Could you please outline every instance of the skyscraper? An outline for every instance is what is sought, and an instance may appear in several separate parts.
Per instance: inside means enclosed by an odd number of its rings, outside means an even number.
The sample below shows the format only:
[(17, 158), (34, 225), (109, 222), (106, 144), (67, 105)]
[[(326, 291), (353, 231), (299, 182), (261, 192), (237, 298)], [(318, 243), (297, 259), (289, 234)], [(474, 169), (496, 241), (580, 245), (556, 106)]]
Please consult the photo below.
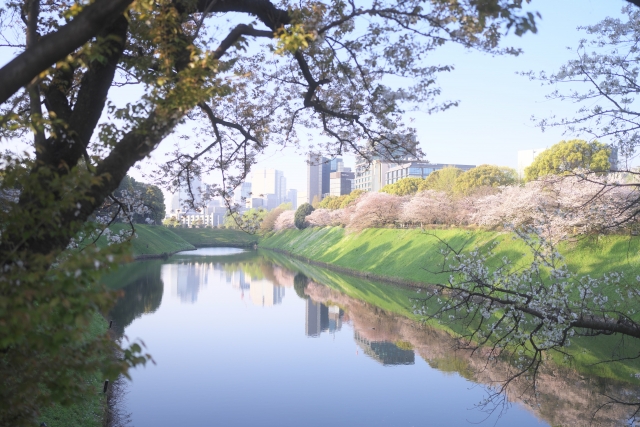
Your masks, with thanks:
[(335, 158), (331, 159), (310, 153), (307, 158), (307, 198), (306, 202), (311, 203), (317, 198), (318, 202), (326, 196), (330, 194), (331, 186), (330, 181), (331, 173), (344, 170), (344, 163), (342, 158)]
[[(183, 183), (172, 196), (166, 213), (167, 217), (175, 215), (179, 212), (182, 214), (187, 213), (189, 210), (185, 208), (185, 201), (189, 199), (191, 195), (189, 193), (189, 186), (185, 183)], [(194, 197), (194, 203), (197, 204), (201, 202), (202, 198), (201, 182), (199, 178), (196, 177), (191, 179), (190, 187)]]
[[(265, 205), (275, 204), (275, 206), (270, 206), (269, 208), (275, 207), (284, 201), (286, 194), (286, 179), (281, 171), (273, 169), (259, 169), (252, 172), (252, 185), (251, 190), (253, 198), (265, 198)], [(274, 195), (271, 197), (267, 197), (270, 195)]]
[(320, 156), (309, 154), (307, 158), (307, 177), (306, 200), (307, 203), (312, 203), (316, 197), (321, 201), (322, 195), (322, 166), (324, 158)]
[(239, 185), (234, 192), (234, 202), (238, 204), (243, 208), (246, 204), (246, 200), (250, 198), (250, 194), (252, 191), (252, 182), (244, 182)]

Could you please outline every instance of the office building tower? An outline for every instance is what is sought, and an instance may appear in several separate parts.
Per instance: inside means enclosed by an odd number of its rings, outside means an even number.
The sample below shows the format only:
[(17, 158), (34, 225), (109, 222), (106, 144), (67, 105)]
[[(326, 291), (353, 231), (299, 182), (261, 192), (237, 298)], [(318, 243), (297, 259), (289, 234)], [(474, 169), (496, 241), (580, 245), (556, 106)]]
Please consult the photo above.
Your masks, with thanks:
[(330, 176), (330, 196), (339, 196), (349, 194), (351, 193), (352, 183), (355, 178), (355, 174), (352, 172), (333, 172)]
[(281, 171), (273, 169), (261, 169), (253, 171), (252, 175), (252, 184), (251, 188), (252, 198), (264, 198), (263, 206), (267, 207), (271, 205), (276, 207), (283, 202), (286, 196), (286, 179)]
[(234, 194), (234, 202), (242, 207), (246, 207), (246, 201), (249, 199), (252, 192), (252, 182), (243, 182), (235, 189)]
[(291, 203), (293, 208), (291, 209), (296, 210), (298, 206), (298, 191), (295, 189), (289, 189), (287, 193), (286, 202)]

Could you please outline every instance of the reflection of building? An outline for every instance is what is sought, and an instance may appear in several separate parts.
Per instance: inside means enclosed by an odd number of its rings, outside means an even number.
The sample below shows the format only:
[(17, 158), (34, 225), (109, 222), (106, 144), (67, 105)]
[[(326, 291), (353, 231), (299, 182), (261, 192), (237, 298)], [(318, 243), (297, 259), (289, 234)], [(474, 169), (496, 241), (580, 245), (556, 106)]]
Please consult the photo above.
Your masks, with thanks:
[(365, 354), (384, 365), (410, 365), (415, 363), (415, 355), (413, 350), (407, 350), (399, 348), (398, 346), (391, 342), (383, 341), (370, 341), (362, 336), (356, 331), (354, 333), (354, 338), (357, 344), (361, 347)]
[(244, 291), (250, 289), (250, 281), (246, 280), (244, 271), (240, 269), (232, 272), (226, 272), (226, 282), (231, 284), (235, 287), (240, 289)]
[(306, 299), (306, 311), (305, 334), (311, 337), (316, 337), (320, 336), (321, 332), (328, 331), (331, 333), (341, 330), (343, 311), (337, 306), (327, 306), (321, 303), (315, 302), (310, 299)]
[(403, 350), (393, 343), (386, 341), (370, 341), (355, 331), (353, 337), (364, 352), (368, 356), (384, 365), (413, 365), (415, 362), (415, 355), (412, 350)]
[(281, 304), (285, 294), (285, 288), (274, 284), (273, 282), (263, 279), (257, 280), (251, 279), (250, 284), (250, 295), (253, 304), (259, 306), (271, 306)]
[(196, 303), (199, 290), (205, 287), (208, 281), (209, 271), (211, 268), (208, 264), (200, 263), (187, 263), (183, 264), (163, 264), (161, 274), (163, 282), (172, 287), (172, 292), (180, 298), (181, 302), (188, 303)]

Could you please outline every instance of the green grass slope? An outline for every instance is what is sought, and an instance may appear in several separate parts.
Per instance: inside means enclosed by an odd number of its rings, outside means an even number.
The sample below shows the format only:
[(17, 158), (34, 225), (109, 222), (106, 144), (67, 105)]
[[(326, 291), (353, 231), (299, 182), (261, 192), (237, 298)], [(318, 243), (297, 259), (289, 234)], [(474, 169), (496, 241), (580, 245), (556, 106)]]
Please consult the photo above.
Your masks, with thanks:
[[(452, 229), (423, 231), (414, 229), (367, 229), (360, 233), (348, 233), (343, 228), (328, 227), (301, 230), (289, 230), (271, 235), (261, 240), (259, 244), (261, 248), (281, 250), (313, 260), (356, 271), (372, 273), (381, 277), (401, 279), (414, 282), (433, 283), (439, 282), (449, 276), (436, 273), (441, 269), (443, 258), (440, 252), (443, 246), (440, 240), (445, 241), (455, 249), (483, 247), (494, 241), (500, 242), (494, 250), (496, 261), (506, 256), (514, 262), (525, 264), (531, 260), (531, 254), (522, 241), (516, 239), (509, 233)], [(623, 272), (628, 279), (635, 279), (640, 265), (640, 238), (627, 236), (604, 236), (599, 238), (585, 239), (576, 243), (564, 242), (559, 245), (559, 250), (572, 270), (581, 275), (601, 276), (612, 271)]]
[[(158, 255), (174, 253), (179, 251), (195, 249), (195, 246), (186, 241), (167, 227), (136, 224), (135, 227), (137, 237), (130, 242), (133, 256), (150, 255)], [(123, 229), (127, 229), (131, 226), (127, 224), (118, 223), (120, 224), (114, 224), (110, 227), (112, 232), (116, 233)], [(106, 240), (102, 237), (97, 244), (100, 246), (106, 245)]]
[[(97, 374), (85, 378), (84, 380), (91, 385), (94, 393), (88, 393), (82, 401), (68, 406), (57, 405), (44, 409), (40, 416), (40, 422), (44, 422), (49, 427), (102, 427), (105, 408), (105, 396), (102, 392), (103, 384), (103, 379)], [(94, 339), (105, 331), (108, 326), (107, 322), (101, 314), (95, 312), (86, 337), (87, 341)]]
[(257, 243), (259, 239), (258, 236), (249, 234), (242, 231), (229, 229), (195, 228), (172, 228), (171, 231), (189, 243), (197, 247), (250, 247)]
[[(358, 234), (351, 234), (340, 228), (317, 228), (300, 231), (290, 230), (272, 235), (259, 242), (261, 248), (282, 250), (295, 255), (358, 272), (372, 273), (382, 278), (400, 279), (413, 282), (434, 283), (445, 279), (449, 276), (435, 273), (441, 268), (442, 256), (439, 251), (443, 247), (438, 238), (445, 241), (455, 248), (483, 246), (497, 239), (496, 258), (506, 256), (517, 262), (523, 263), (532, 260), (524, 244), (507, 233), (453, 229), (429, 231), (427, 235), (419, 230), (371, 229)], [(640, 239), (621, 236), (607, 236), (598, 239), (584, 240), (577, 243), (562, 243), (559, 248), (571, 268), (579, 274), (597, 277), (611, 271), (622, 271), (630, 280), (636, 277), (640, 262)], [(273, 253), (267, 254), (274, 261), (355, 298), (360, 299), (391, 312), (415, 319), (410, 298), (415, 296), (414, 291), (369, 280), (350, 278)], [(573, 356), (572, 365), (582, 372), (629, 382), (638, 382), (633, 376), (640, 368), (640, 361), (636, 360), (625, 363), (597, 363), (611, 358), (613, 349), (619, 345), (619, 338), (610, 336), (594, 337), (575, 337), (567, 351)], [(454, 333), (464, 333), (462, 325), (449, 324), (436, 326)], [(627, 342), (625, 352), (636, 355), (640, 350), (640, 343)], [(556, 362), (563, 363), (562, 358), (557, 354), (553, 354)]]

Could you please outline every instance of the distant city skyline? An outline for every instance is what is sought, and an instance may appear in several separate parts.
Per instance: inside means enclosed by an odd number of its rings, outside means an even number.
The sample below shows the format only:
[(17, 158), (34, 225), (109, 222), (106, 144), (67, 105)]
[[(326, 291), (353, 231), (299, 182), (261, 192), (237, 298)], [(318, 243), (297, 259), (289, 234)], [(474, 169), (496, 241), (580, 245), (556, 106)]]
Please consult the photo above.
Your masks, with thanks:
[[(550, 128), (543, 133), (530, 118), (534, 117), (573, 117), (578, 106), (572, 103), (546, 99), (545, 96), (553, 91), (554, 87), (545, 86), (516, 73), (531, 71), (554, 72), (576, 55), (566, 47), (575, 48), (586, 35), (583, 31), (576, 31), (576, 27), (596, 24), (607, 17), (621, 17), (620, 10), (628, 3), (623, 0), (567, 0), (560, 2), (549, 0), (537, 0), (524, 8), (541, 14), (542, 18), (537, 20), (538, 34), (528, 33), (522, 37), (515, 36), (512, 31), (503, 39), (503, 46), (522, 48), (523, 52), (520, 56), (492, 56), (451, 44), (434, 51), (426, 59), (430, 65), (453, 65), (453, 71), (439, 75), (436, 83), (443, 90), (439, 100), (460, 100), (460, 106), (430, 115), (423, 112), (410, 111), (405, 114), (406, 123), (416, 128), (419, 145), (426, 154), (425, 159), (433, 163), (452, 164), (492, 164), (517, 168), (518, 163), (517, 151), (539, 147), (548, 147), (564, 139), (582, 138), (588, 140), (588, 135), (563, 134), (563, 128)], [(306, 184), (306, 156), (308, 141), (303, 136), (300, 148), (271, 146), (258, 156), (254, 169), (281, 169), (287, 178), (288, 188), (304, 191)], [(178, 135), (170, 135), (153, 154), (151, 161), (145, 159), (140, 168), (130, 171), (133, 177), (145, 182), (144, 171), (154, 168), (153, 161), (163, 161), (174, 144), (187, 146), (190, 142), (181, 140)], [(342, 152), (344, 165), (353, 167), (356, 163), (353, 154)], [(325, 137), (312, 133), (314, 146), (320, 146)], [(219, 183), (219, 176), (202, 177), (205, 183)], [(638, 161), (632, 160), (630, 165), (635, 166)], [(606, 144), (613, 141), (601, 140)]]

